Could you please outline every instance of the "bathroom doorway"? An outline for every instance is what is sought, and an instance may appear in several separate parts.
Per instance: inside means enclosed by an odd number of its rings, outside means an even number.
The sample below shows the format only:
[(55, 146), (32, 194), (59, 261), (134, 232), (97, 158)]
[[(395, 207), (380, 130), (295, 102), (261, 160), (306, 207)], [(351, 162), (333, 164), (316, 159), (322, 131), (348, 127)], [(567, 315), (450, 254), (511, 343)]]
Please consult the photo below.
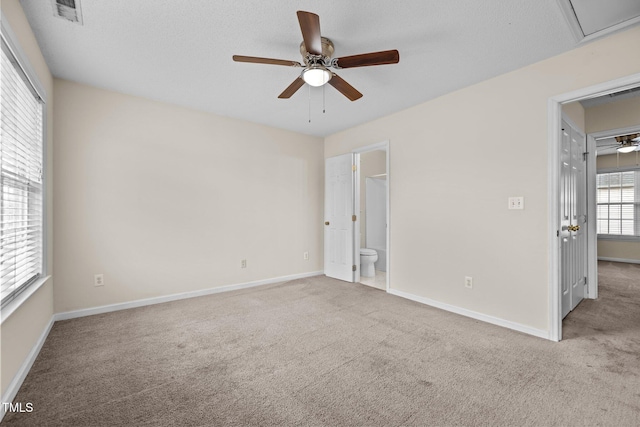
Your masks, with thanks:
[(356, 160), (355, 211), (357, 215), (357, 220), (355, 236), (355, 248), (356, 262), (360, 265), (357, 270), (356, 281), (362, 284), (387, 291), (389, 290), (389, 266), (390, 262), (389, 243), (389, 145), (387, 141), (371, 145), (354, 150)]

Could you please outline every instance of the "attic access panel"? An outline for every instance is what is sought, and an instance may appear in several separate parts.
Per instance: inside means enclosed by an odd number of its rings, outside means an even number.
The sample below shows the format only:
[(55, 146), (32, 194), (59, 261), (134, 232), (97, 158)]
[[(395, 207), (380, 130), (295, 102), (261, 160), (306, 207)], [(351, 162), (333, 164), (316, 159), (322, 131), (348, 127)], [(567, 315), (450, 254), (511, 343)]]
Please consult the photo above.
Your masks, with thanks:
[(578, 35), (580, 39), (600, 36), (622, 28), (636, 24), (640, 21), (640, 1), (636, 0), (563, 0), (565, 12), (567, 8), (566, 5), (570, 5), (573, 21), (578, 25), (572, 25), (575, 31), (581, 33), (576, 35)]

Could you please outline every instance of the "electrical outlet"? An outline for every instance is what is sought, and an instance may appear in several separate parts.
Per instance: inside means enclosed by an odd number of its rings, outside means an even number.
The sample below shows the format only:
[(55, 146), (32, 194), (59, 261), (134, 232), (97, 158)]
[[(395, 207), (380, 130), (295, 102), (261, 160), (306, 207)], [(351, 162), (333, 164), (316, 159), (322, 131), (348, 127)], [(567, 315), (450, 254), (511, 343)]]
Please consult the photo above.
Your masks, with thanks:
[(305, 260), (309, 260), (309, 252), (304, 252), (303, 255), (303, 259)]
[(247, 261), (248, 260), (245, 259), (241, 260), (241, 268), (247, 268)]
[(104, 275), (102, 274), (95, 274), (94, 277), (94, 286), (104, 286)]
[(471, 289), (473, 286), (473, 278), (469, 276), (466, 276), (464, 281), (465, 287)]

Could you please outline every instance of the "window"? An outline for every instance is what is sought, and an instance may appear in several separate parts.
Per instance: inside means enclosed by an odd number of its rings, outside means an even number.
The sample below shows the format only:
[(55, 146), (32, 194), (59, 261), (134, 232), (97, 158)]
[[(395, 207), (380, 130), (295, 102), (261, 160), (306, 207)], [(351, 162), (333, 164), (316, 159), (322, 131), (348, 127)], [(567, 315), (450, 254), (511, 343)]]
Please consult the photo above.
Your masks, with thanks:
[(43, 273), (43, 131), (44, 103), (27, 74), (16, 57), (13, 45), (5, 36), (3, 23), (0, 102), (0, 293), (1, 306), (4, 306), (19, 293), (37, 280)]
[(640, 236), (640, 170), (628, 170), (624, 171), (597, 174), (596, 186), (597, 190), (597, 231), (598, 235), (621, 236)]

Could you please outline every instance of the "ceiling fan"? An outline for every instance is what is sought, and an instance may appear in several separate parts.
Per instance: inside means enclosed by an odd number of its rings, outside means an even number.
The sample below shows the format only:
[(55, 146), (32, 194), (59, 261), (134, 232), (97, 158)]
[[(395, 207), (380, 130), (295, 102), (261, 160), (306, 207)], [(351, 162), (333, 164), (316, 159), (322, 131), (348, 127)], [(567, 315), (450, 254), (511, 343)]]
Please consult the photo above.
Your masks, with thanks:
[(382, 51), (336, 58), (332, 58), (334, 51), (334, 46), (331, 40), (321, 36), (319, 18), (317, 14), (298, 10), (297, 14), (303, 38), (300, 48), (304, 63), (294, 61), (247, 56), (233, 55), (233, 61), (242, 62), (289, 66), (303, 68), (301, 75), (288, 86), (277, 98), (288, 99), (306, 83), (318, 87), (328, 83), (353, 102), (362, 97), (361, 93), (330, 69), (341, 69), (399, 63), (399, 52), (395, 50)]
[(633, 134), (625, 135), (615, 137), (615, 144), (612, 144), (600, 146), (599, 151), (605, 151), (611, 149), (616, 149), (617, 152), (622, 153), (629, 153), (635, 151), (640, 151), (640, 133)]

